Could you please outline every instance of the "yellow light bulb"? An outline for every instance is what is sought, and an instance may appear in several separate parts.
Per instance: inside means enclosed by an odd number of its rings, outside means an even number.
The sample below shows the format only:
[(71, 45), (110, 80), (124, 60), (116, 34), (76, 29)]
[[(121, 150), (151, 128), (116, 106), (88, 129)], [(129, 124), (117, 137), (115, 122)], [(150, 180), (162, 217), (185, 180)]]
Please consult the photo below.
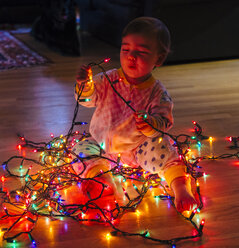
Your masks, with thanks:
[(139, 210), (136, 210), (136, 215), (139, 216), (141, 215), (139, 214), (141, 214)]
[(189, 211), (183, 211), (183, 215), (188, 218), (190, 216), (191, 212)]
[(109, 234), (108, 232), (105, 237), (106, 237), (107, 240), (110, 240), (111, 236), (110, 232)]
[(213, 137), (209, 137), (209, 141), (212, 142), (213, 141)]

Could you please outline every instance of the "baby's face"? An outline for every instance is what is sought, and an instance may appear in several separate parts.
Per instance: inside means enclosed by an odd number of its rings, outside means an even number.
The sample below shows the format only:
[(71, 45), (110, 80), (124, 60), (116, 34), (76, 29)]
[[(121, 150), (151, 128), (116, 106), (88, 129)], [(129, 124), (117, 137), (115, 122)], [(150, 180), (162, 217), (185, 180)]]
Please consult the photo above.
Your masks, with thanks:
[(160, 56), (158, 52), (156, 39), (149, 38), (151, 37), (146, 37), (140, 34), (130, 34), (124, 37), (123, 36), (121, 47), (120, 56), (121, 66), (125, 74), (128, 81), (133, 84), (138, 84), (142, 82), (150, 76), (152, 71), (154, 67), (160, 64)]

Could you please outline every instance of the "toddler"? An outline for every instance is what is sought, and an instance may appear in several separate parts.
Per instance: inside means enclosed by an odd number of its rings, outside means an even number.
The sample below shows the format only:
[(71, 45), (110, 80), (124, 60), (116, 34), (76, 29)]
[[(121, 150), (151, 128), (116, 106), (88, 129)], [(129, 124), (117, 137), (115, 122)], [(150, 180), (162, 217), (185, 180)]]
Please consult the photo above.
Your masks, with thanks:
[[(122, 41), (120, 55), (121, 68), (107, 71), (107, 75), (114, 84), (115, 88), (120, 94), (137, 112), (132, 111), (115, 92), (102, 72), (93, 77), (93, 81), (89, 80), (89, 75), (90, 67), (83, 65), (80, 69), (77, 76), (77, 83), (75, 87), (75, 96), (77, 100), (83, 83), (85, 84), (80, 99), (88, 98), (91, 101), (79, 101), (80, 104), (87, 107), (96, 107), (90, 125), (90, 132), (92, 137), (81, 142), (74, 147), (73, 151), (84, 157), (91, 155), (99, 155), (100, 147), (104, 149), (106, 157), (116, 160), (120, 153), (121, 162), (133, 167), (141, 167), (145, 170), (151, 173), (158, 173), (160, 177), (164, 177), (167, 183), (173, 191), (175, 196), (175, 205), (179, 212), (194, 209), (197, 205), (192, 193), (190, 181), (185, 176), (185, 165), (180, 161), (176, 150), (172, 145), (167, 135), (162, 135), (145, 122), (145, 119), (154, 127), (165, 132), (171, 128), (173, 123), (172, 109), (173, 105), (172, 101), (167, 91), (161, 82), (153, 77), (151, 73), (154, 68), (162, 65), (167, 56), (170, 49), (170, 35), (166, 26), (159, 19), (148, 17), (139, 17), (130, 22), (125, 28), (122, 35)], [(84, 172), (84, 177), (91, 177), (99, 174), (100, 170), (106, 171), (110, 169), (110, 164), (104, 159), (94, 159), (94, 161), (90, 160)], [(104, 181), (113, 189), (116, 199), (122, 198), (122, 188), (113, 181), (110, 175), (104, 174)]]

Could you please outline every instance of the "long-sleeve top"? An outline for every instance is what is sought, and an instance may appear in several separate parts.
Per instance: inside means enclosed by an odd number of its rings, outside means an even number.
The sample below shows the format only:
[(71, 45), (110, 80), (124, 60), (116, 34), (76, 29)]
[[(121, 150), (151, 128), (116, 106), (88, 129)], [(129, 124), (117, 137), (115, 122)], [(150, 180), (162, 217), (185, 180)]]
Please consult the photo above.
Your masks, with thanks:
[[(89, 92), (83, 92), (79, 99), (87, 98), (91, 101), (78, 102), (85, 107), (96, 107), (91, 120), (89, 130), (93, 138), (103, 147), (106, 152), (113, 153), (119, 153), (133, 150), (143, 143), (147, 137), (156, 137), (162, 134), (153, 129), (148, 133), (146, 135), (137, 130), (134, 115), (134, 111), (126, 105), (123, 101), (115, 92), (107, 79), (103, 73), (100, 73), (93, 77), (94, 84)], [(173, 117), (172, 113), (173, 105), (172, 101), (163, 84), (152, 76), (145, 81), (137, 85), (132, 85), (127, 81), (121, 68), (107, 71), (107, 74), (117, 92), (137, 111), (144, 110), (153, 118), (153, 124), (156, 128), (165, 132), (169, 130), (173, 123)], [(78, 99), (79, 89), (78, 83), (75, 87), (75, 98)]]

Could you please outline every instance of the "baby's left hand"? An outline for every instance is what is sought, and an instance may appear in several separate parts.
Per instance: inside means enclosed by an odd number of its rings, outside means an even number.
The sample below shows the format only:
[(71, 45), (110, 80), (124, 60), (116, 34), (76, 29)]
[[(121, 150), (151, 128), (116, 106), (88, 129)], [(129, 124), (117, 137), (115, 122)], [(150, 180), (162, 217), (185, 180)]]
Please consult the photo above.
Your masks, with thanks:
[[(148, 123), (153, 124), (152, 123), (152, 119), (146, 112), (146, 111), (141, 110), (143, 111), (138, 111), (134, 113), (134, 117), (136, 122), (136, 126), (137, 130), (143, 133), (144, 135), (144, 133), (148, 133), (153, 130), (152, 129), (152, 128)], [(147, 124), (146, 121), (148, 122)]]

